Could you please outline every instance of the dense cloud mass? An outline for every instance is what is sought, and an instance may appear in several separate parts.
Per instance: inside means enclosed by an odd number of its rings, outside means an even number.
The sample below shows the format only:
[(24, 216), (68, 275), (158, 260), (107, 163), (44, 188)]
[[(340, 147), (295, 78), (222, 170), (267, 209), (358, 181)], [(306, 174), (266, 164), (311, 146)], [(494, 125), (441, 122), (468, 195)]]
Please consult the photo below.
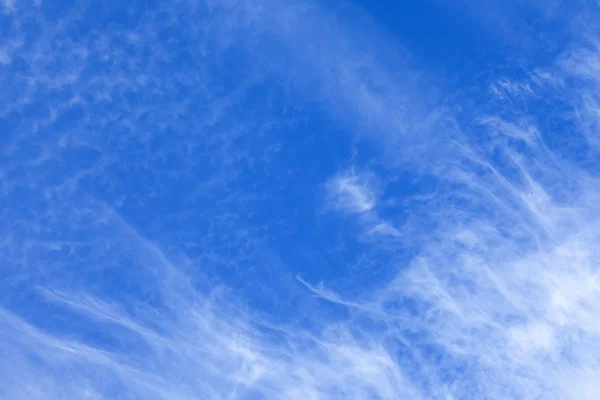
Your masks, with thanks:
[(491, 48), (502, 49), (503, 63), (482, 63), (462, 72), (426, 58), (404, 31), (396, 32), (360, 2), (241, 0), (64, 2), (0, 0), (0, 398), (8, 399), (596, 399), (600, 390), (600, 210), (600, 37), (594, 23), (600, 11), (593, 1), (510, 0), (503, 6), (487, 0), (468, 7), (459, 1), (431, 1), (430, 8), (488, 38)]

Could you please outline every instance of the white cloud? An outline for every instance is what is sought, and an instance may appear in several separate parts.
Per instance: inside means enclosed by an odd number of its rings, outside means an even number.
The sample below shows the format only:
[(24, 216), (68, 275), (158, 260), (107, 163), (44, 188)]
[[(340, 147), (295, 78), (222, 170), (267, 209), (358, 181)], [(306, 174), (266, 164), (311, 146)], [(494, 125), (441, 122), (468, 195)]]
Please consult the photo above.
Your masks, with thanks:
[[(600, 352), (600, 314), (594, 305), (600, 302), (598, 237), (600, 217), (596, 205), (600, 199), (600, 182), (592, 159), (597, 158), (598, 122), (600, 114), (593, 109), (599, 80), (595, 73), (598, 50), (590, 50), (569, 52), (552, 69), (551, 73), (534, 72), (530, 81), (524, 83), (500, 81), (492, 92), (502, 100), (491, 107), (485, 105), (486, 115), (481, 117), (475, 108), (467, 118), (456, 121), (459, 133), (443, 132), (457, 141), (444, 158), (424, 167), (418, 164), (415, 169), (429, 172), (450, 186), (420, 199), (431, 217), (411, 226), (411, 234), (421, 246), (417, 256), (407, 268), (400, 267), (397, 277), (382, 289), (375, 289), (367, 299), (346, 298), (321, 287), (314, 292), (323, 298), (388, 327), (385, 338), (399, 341), (405, 331), (414, 352), (423, 354), (418, 369), (422, 377), (433, 370), (435, 376), (446, 376), (436, 387), (453, 398), (590, 399), (597, 387), (595, 376), (600, 376), (600, 362), (592, 355)], [(520, 105), (529, 101), (550, 103), (560, 122), (555, 125), (546, 122), (546, 115), (528, 114)], [(567, 135), (564, 131), (575, 134), (561, 139), (571, 146), (557, 146), (557, 135)], [(570, 105), (578, 110), (576, 119), (571, 118)], [(591, 147), (581, 146), (583, 137)]]
[(359, 214), (371, 211), (375, 208), (377, 201), (377, 194), (367, 174), (360, 175), (352, 171), (348, 173), (339, 175), (328, 182), (326, 186), (327, 198), (330, 207), (336, 210), (351, 214), (355, 213)]

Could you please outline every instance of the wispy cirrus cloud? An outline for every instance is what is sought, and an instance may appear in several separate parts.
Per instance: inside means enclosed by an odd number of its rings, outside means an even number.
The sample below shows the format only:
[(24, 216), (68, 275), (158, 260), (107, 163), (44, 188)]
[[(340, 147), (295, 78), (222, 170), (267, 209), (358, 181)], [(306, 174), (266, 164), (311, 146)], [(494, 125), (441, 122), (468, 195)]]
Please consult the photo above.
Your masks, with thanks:
[[(280, 87), (307, 92), (286, 78), (271, 87), (264, 82), (269, 73), (282, 77), (287, 68), (269, 64), (260, 50), (284, 58), (299, 41), (298, 30), (311, 20), (319, 32), (335, 19), (318, 7), (309, 8), (306, 20), (293, 22), (290, 37), (275, 37), (287, 50), (273, 50), (257, 40), (286, 9), (294, 17), (294, 4), (269, 10), (238, 2), (192, 6), (148, 8), (133, 5), (123, 27), (101, 23), (116, 10), (66, 6), (64, 11), (18, 5), (11, 16), (10, 33), (20, 45), (11, 47), (10, 63), (2, 64), (5, 90), (0, 109), (9, 133), (2, 145), (3, 198), (1, 256), (5, 266), (1, 285), (10, 295), (1, 303), (2, 397), (11, 398), (316, 398), (420, 397), (419, 391), (378, 340), (367, 336), (361, 337), (335, 318), (320, 320), (313, 315), (326, 311), (306, 309), (310, 293), (304, 290), (299, 314), (266, 315), (245, 305), (247, 299), (283, 299), (303, 287), (297, 282), (282, 289), (269, 283), (286, 284), (284, 265), (277, 270), (258, 247), (262, 228), (248, 221), (267, 195), (255, 188), (265, 177), (251, 173), (265, 169), (277, 154), (276, 127), (287, 119), (277, 104)], [(350, 39), (334, 34), (333, 43), (346, 42), (349, 49), (326, 43), (307, 51), (292, 63), (313, 88), (329, 86), (324, 109), (341, 99), (351, 105), (361, 69), (379, 68)], [(346, 206), (368, 208), (368, 197), (360, 206), (360, 189), (352, 193), (352, 178), (340, 193), (346, 193)], [(347, 69), (342, 81), (334, 81), (324, 74), (326, 67)], [(255, 97), (259, 86), (269, 86), (262, 107)], [(77, 23), (93, 13), (92, 25)], [(340, 63), (350, 57), (367, 64)], [(159, 248), (139, 231), (161, 243)], [(252, 33), (257, 20), (263, 29)], [(284, 33), (277, 25), (274, 34)], [(268, 170), (267, 178), (278, 175)]]
[[(434, 107), (418, 96), (418, 77), (387, 40), (352, 29), (343, 17), (315, 4), (231, 1), (157, 8), (133, 7), (129, 28), (88, 28), (77, 25), (87, 10), (76, 8), (54, 22), (51, 11), (14, 5), (10, 61), (2, 64), (7, 92), (0, 100), (0, 109), (9, 133), (2, 145), (2, 197), (0, 255), (3, 264), (0, 318), (0, 395), (4, 398), (289, 399), (465, 399), (470, 398), (587, 399), (598, 393), (600, 315), (598, 311), (598, 201), (600, 186), (592, 159), (595, 155), (597, 48), (579, 46), (520, 80), (501, 77), (486, 84), (490, 98), (466, 91)], [(303, 201), (323, 192), (326, 209), (359, 221), (359, 230), (343, 227), (359, 239), (362, 258), (378, 271), (393, 272), (391, 280), (359, 282), (360, 290), (345, 290), (345, 282), (361, 278), (337, 275), (314, 285), (273, 260), (259, 244), (286, 231), (268, 230), (282, 222), (273, 214), (281, 207), (286, 218), (302, 207), (271, 199), (298, 186)], [(352, 168), (307, 177), (289, 167), (294, 161), (277, 154), (295, 143), (285, 141), (299, 120), (315, 117), (301, 112), (317, 96), (318, 109), (343, 126), (359, 145), (365, 134), (376, 144), (377, 169), (371, 160), (352, 159)], [(415, 191), (394, 188), (397, 177), (409, 173), (424, 175), (431, 183)], [(575, 133), (564, 147), (558, 137), (566, 131)], [(44, 20), (33, 33), (23, 31), (23, 26)], [(336, 266), (354, 261), (339, 257)]]
[[(436, 228), (423, 225), (410, 230), (421, 248), (408, 267), (399, 269), (396, 279), (360, 301), (330, 294), (324, 289), (314, 289), (316, 294), (331, 302), (345, 306), (387, 326), (389, 338), (407, 337), (414, 355), (419, 358), (419, 371), (423, 376), (446, 377), (435, 386), (445, 388), (452, 398), (593, 398), (598, 389), (594, 376), (598, 376), (600, 365), (590, 354), (597, 353), (600, 316), (593, 308), (599, 294), (597, 257), (594, 244), (599, 233), (595, 227), (598, 216), (595, 206), (600, 190), (596, 165), (591, 161), (596, 153), (594, 126), (598, 116), (593, 112), (580, 112), (596, 88), (593, 68), (596, 52), (568, 52), (550, 68), (551, 74), (536, 72), (521, 83), (499, 83), (509, 94), (473, 110), (455, 124), (458, 133), (448, 132), (454, 144), (438, 164), (428, 170), (443, 182), (432, 195), (422, 199)], [(552, 107), (557, 119), (548, 122), (546, 114), (533, 112), (529, 107), (542, 111)]]
[(402, 235), (392, 222), (382, 219), (377, 212), (378, 205), (381, 196), (376, 177), (371, 173), (364, 172), (359, 174), (354, 168), (339, 174), (327, 182), (325, 186), (326, 194), (326, 207), (333, 210), (346, 214), (356, 216), (360, 222), (364, 227), (364, 234), (367, 239), (374, 237), (398, 237)]
[[(71, 333), (64, 336), (45, 332), (5, 309), (1, 313), (3, 336), (10, 340), (2, 345), (16, 369), (3, 371), (7, 379), (2, 389), (9, 398), (25, 395), (37, 398), (74, 396), (130, 398), (245, 398), (284, 397), (292, 399), (319, 398), (330, 396), (359, 398), (373, 396), (388, 398), (403, 394), (418, 399), (418, 392), (380, 343), (369, 338), (360, 339), (354, 336), (342, 325), (333, 325), (317, 335), (289, 326), (270, 326), (240, 304), (227, 292), (214, 287), (205, 292), (192, 285), (158, 248), (141, 237), (113, 212), (102, 217), (111, 229), (113, 239), (105, 239), (112, 252), (119, 252), (120, 247), (126, 247), (138, 270), (135, 277), (137, 283), (153, 292), (145, 300), (123, 287), (119, 293), (99, 293), (97, 287), (80, 285), (62, 289), (41, 286), (36, 292), (51, 309), (69, 311), (72, 319), (103, 334), (100, 339), (82, 335), (82, 327), (64, 326)], [(28, 357), (37, 357), (39, 362), (31, 362)]]
[(368, 175), (358, 176), (354, 170), (348, 173), (337, 176), (327, 183), (326, 187), (327, 195), (331, 207), (336, 210), (353, 214), (355, 213), (360, 214), (373, 210), (376, 206), (378, 196), (373, 186), (369, 181)]

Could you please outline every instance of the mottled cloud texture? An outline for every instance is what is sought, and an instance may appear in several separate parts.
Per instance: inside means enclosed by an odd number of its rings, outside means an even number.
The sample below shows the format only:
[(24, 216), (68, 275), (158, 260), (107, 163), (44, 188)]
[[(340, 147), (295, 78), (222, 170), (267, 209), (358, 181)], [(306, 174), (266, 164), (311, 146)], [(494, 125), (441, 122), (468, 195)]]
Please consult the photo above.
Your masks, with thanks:
[[(595, 21), (598, 5), (581, 1), (581, 14), (558, 2), (510, 1), (534, 14), (542, 26), (563, 26), (567, 39), (525, 66), (516, 55), (541, 45), (532, 25), (510, 30), (523, 22), (506, 9), (484, 2), (463, 12), (483, 26), (494, 20), (493, 40), (506, 42), (514, 54), (515, 73), (492, 68), (454, 88), (448, 75), (421, 66), (409, 47), (356, 7), (298, 1), (73, 2), (0, 1), (0, 399), (597, 399), (600, 392), (600, 177), (600, 49)], [(458, 16), (459, 2), (442, 5)]]

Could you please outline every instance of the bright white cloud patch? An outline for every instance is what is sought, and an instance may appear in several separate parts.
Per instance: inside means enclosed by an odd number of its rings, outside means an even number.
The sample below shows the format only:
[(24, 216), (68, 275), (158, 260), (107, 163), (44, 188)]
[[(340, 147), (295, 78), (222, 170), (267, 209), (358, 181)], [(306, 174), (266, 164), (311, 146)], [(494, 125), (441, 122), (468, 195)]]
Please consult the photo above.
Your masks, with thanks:
[(371, 211), (376, 207), (377, 200), (377, 196), (369, 180), (368, 176), (360, 176), (353, 172), (341, 175), (334, 178), (328, 183), (326, 188), (328, 195), (330, 206), (334, 209), (344, 212), (353, 214), (354, 213), (359, 214)]

